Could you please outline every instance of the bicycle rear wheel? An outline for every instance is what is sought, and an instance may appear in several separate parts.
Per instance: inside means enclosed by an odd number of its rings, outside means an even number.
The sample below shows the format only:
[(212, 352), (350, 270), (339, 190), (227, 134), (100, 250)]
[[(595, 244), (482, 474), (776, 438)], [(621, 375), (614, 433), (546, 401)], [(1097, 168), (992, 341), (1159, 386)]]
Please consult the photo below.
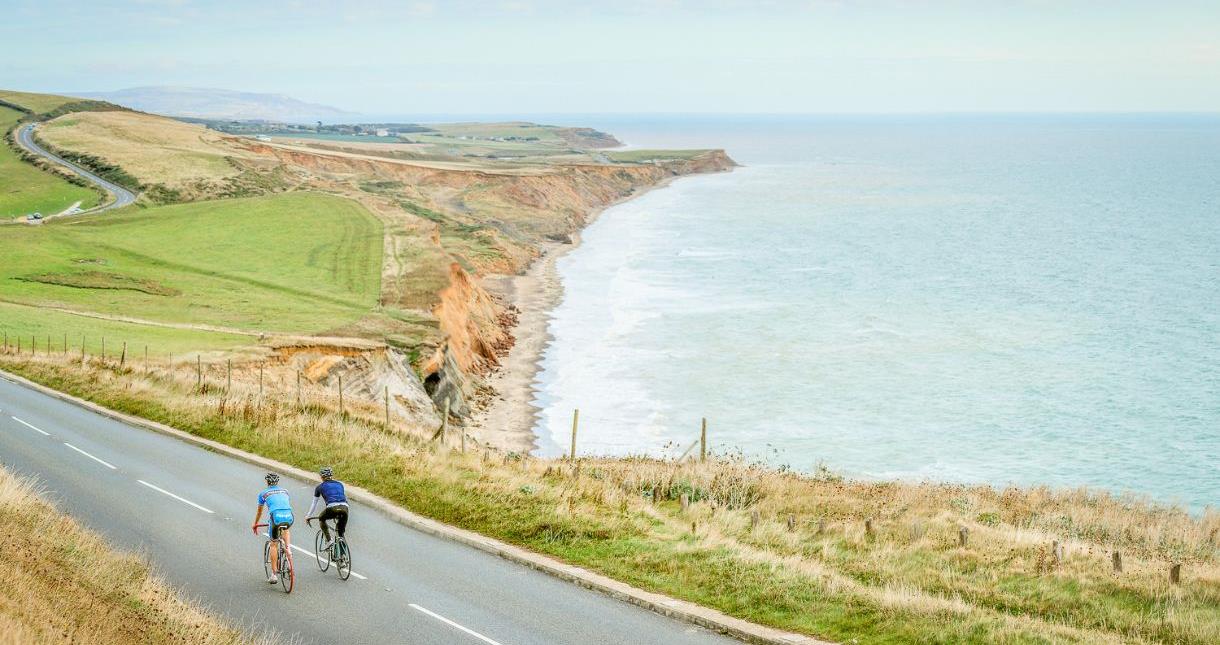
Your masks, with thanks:
[(270, 557), (270, 541), (264, 542), (264, 552), (263, 559), (265, 570), (265, 579), (268, 579), (272, 577), (272, 573)]
[(295, 578), (292, 558), (285, 543), (281, 540), (279, 546), (280, 553), (279, 558), (280, 581), (285, 593), (291, 593), (294, 586)]
[(343, 537), (337, 537), (335, 547), (337, 552), (336, 563), (338, 572), (341, 579), (346, 581), (351, 576), (351, 554), (348, 545)]
[(330, 556), (331, 558), (330, 550), (325, 548), (325, 539), (321, 530), (316, 532), (315, 545), (315, 553), (319, 570), (323, 572), (327, 571), (331, 563)]

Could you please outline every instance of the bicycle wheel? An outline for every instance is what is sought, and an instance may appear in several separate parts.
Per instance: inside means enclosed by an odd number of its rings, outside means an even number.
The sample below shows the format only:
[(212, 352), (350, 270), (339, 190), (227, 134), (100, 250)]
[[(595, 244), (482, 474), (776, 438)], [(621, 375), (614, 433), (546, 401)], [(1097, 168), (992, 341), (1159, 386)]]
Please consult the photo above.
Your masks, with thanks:
[(272, 574), (270, 558), (270, 541), (264, 542), (264, 553), (263, 558), (265, 570), (265, 580), (270, 578)]
[(338, 537), (335, 544), (336, 554), (336, 563), (339, 576), (342, 580), (346, 580), (350, 577), (351, 571), (351, 554), (348, 545), (343, 537)]
[(285, 593), (291, 593), (294, 586), (295, 578), (292, 558), (285, 543), (281, 540), (279, 546), (280, 555), (279, 559), (280, 581)]
[(315, 551), (318, 567), (320, 571), (325, 572), (328, 570), (331, 560), (331, 555), (329, 550), (325, 548), (325, 539), (321, 530), (316, 532), (315, 545)]

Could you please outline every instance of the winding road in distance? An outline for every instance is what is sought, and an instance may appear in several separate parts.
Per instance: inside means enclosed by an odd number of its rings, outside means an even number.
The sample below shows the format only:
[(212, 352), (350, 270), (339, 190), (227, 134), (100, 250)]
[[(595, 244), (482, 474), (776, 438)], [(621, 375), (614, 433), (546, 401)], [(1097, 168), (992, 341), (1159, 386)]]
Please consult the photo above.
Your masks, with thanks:
[(95, 213), (126, 206), (135, 202), (137, 196), (129, 190), (105, 179), (78, 165), (64, 159), (44, 149), (35, 142), (33, 134), (36, 124), (28, 124), (18, 128), (17, 141), (20, 146), (31, 153), (49, 160), (57, 164), (68, 168), (101, 188), (115, 198), (111, 203), (90, 209), (81, 213)]
[(285, 476), (281, 484), (290, 490), (298, 520), (292, 531), (297, 586), (291, 594), (266, 583), (261, 559), (263, 538), (251, 535), (250, 526), (265, 472), (258, 467), (149, 430), (133, 427), (18, 384), (0, 375), (0, 461), (12, 472), (35, 477), (60, 509), (101, 534), (119, 548), (145, 553), (162, 577), (239, 626), (275, 630), (284, 638), (306, 643), (392, 643), (498, 645), (539, 644), (722, 644), (736, 641), (564, 581), (486, 552), (410, 529), (361, 503), (353, 503), (348, 535), (353, 555), (353, 574), (347, 582), (339, 580), (333, 566), (327, 573), (318, 572), (313, 553), (314, 531), (303, 522), (314, 484)]

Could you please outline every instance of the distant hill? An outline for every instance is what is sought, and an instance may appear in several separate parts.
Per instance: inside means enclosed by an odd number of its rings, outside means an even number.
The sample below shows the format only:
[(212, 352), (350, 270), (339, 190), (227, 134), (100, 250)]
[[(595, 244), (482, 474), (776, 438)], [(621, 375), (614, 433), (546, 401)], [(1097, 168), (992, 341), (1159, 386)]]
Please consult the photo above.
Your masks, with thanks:
[(76, 96), (100, 99), (142, 111), (169, 116), (241, 120), (269, 120), (287, 122), (312, 122), (316, 120), (331, 120), (353, 114), (333, 107), (301, 101), (285, 95), (244, 92), (220, 89), (177, 87), (138, 87), (109, 92), (80, 92)]

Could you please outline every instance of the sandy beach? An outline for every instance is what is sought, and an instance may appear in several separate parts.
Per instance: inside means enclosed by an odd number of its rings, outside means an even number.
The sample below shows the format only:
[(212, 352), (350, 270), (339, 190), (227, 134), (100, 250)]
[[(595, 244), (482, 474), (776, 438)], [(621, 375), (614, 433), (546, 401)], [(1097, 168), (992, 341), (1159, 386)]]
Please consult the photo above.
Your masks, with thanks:
[[(481, 282), (487, 290), (503, 299), (504, 303), (515, 305), (519, 312), (517, 324), (511, 331), (515, 339), (513, 346), (496, 371), (487, 379), (486, 384), (494, 391), (490, 402), (476, 413), (470, 425), (471, 433), (481, 441), (505, 450), (527, 453), (538, 447), (538, 439), (534, 432), (539, 410), (535, 403), (535, 381), (544, 351), (553, 339), (549, 331), (550, 314), (563, 298), (563, 286), (556, 264), (559, 259), (579, 246), (581, 239), (579, 230), (571, 234), (572, 244), (550, 243), (543, 247), (540, 256), (520, 275), (488, 275)], [(666, 186), (679, 177), (673, 177), (639, 190), (589, 215), (586, 226), (590, 225), (608, 209)]]

